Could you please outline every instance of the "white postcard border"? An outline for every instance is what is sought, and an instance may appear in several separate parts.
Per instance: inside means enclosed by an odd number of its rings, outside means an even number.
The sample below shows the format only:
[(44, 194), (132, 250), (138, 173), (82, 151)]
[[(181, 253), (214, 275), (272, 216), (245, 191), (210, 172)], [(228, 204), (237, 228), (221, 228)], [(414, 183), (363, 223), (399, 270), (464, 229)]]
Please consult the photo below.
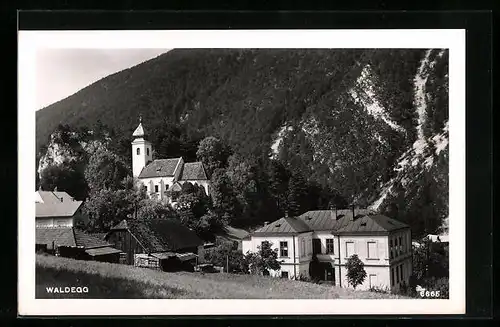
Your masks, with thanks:
[[(372, 314), (465, 314), (465, 30), (243, 30), (125, 31), (19, 31), (18, 58), (18, 158), (19, 162), (18, 187), (18, 314), (23, 315), (106, 315), (285, 315)], [(99, 299), (35, 299), (35, 225), (33, 221), (35, 210), (33, 195), (35, 188), (35, 141), (36, 51), (41, 48), (239, 48), (449, 48), (449, 144), (450, 148), (449, 193), (449, 216), (450, 254), (450, 300), (417, 299), (399, 300), (340, 300), (179, 300), (131, 299), (121, 300)]]

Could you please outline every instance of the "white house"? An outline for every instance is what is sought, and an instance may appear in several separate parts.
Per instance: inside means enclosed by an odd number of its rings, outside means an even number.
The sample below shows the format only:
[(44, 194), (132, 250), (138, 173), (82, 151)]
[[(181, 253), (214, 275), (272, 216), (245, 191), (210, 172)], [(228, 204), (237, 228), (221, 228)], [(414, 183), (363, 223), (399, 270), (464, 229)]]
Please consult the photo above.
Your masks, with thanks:
[(35, 203), (36, 223), (36, 227), (73, 227), (76, 220), (84, 218), (81, 212), (82, 201), (77, 201), (67, 193), (55, 190), (53, 191), (43, 191), (41, 189), (35, 192)]
[(182, 157), (177, 158), (159, 159), (152, 160), (152, 146), (150, 142), (146, 140), (146, 134), (141, 121), (137, 128), (133, 133), (132, 150), (132, 166), (133, 176), (137, 178), (145, 185), (148, 195), (152, 198), (156, 198), (167, 203), (171, 203), (175, 202), (175, 194), (181, 190), (182, 184), (189, 182), (203, 187), (207, 196), (209, 193), (209, 187), (210, 183), (204, 168), (202, 162), (195, 162), (185, 163)]
[[(278, 260), (282, 261), (280, 270), (268, 272), (273, 276), (286, 278), (313, 277), (330, 281), (341, 287), (351, 287), (347, 281), (347, 271), (346, 267), (347, 259), (356, 253), (363, 263), (367, 276), (363, 284), (356, 289), (368, 289), (372, 287), (386, 288), (393, 290), (399, 288), (404, 281), (408, 285), (412, 269), (411, 242), (411, 234), (409, 226), (401, 222), (364, 209), (354, 210), (320, 210), (307, 212), (297, 217), (284, 217), (257, 230), (243, 241), (243, 253), (258, 251), (264, 241), (270, 242), (273, 248), (278, 250)], [(314, 256), (317, 260), (316, 268), (312, 270)]]

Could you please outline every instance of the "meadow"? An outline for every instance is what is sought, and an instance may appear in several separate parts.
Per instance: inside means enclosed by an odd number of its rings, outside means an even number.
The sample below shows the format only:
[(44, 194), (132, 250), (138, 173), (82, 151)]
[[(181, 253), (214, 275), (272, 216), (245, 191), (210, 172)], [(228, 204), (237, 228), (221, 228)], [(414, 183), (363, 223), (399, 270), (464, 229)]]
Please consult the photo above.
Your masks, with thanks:
[[(36, 298), (73, 298), (136, 299), (380, 299), (402, 299), (402, 296), (364, 291), (357, 291), (330, 285), (288, 280), (263, 276), (230, 274), (224, 273), (192, 273), (184, 272), (170, 273), (124, 265), (89, 261), (74, 260), (66, 258), (42, 255), (36, 255)], [(88, 293), (47, 293), (47, 287), (88, 287)]]

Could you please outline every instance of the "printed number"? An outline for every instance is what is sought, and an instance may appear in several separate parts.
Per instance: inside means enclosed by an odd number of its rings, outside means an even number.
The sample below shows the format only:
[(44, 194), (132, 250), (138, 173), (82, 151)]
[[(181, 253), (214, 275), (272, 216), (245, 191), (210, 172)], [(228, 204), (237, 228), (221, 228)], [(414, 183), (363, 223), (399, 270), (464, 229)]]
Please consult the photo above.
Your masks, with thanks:
[(440, 291), (420, 291), (420, 296), (423, 297), (439, 297), (440, 295)]

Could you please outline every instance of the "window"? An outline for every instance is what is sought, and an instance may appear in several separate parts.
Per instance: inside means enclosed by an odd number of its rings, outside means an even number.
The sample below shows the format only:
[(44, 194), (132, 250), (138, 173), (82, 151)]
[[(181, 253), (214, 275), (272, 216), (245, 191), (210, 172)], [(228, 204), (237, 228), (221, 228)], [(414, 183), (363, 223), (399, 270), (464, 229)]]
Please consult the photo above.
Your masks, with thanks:
[(392, 238), (389, 242), (390, 246), (389, 244), (390, 250), (390, 259), (394, 258), (393, 257), (393, 243)]
[(282, 241), (281, 243), (280, 241), (280, 257), (288, 257), (288, 246), (286, 241)]
[(400, 265), (400, 280), (403, 281), (404, 280), (403, 275), (404, 275), (403, 272), (403, 265)]
[(326, 239), (326, 253), (329, 254), (333, 254), (334, 252), (334, 240), (332, 239)]
[(394, 285), (394, 268), (391, 268), (391, 285)]
[(402, 238), (400, 235), (399, 240), (399, 253), (401, 254), (403, 253)]
[(289, 277), (289, 276), (288, 272), (284, 271), (282, 271), (281, 274), (281, 278), (285, 278), (288, 279)]
[(263, 276), (270, 276), (270, 274), (268, 270), (264, 270), (263, 272)]
[(312, 241), (313, 251), (313, 255), (320, 254), (321, 254), (321, 240), (319, 239), (313, 239)]
[(136, 152), (138, 156), (139, 154), (140, 156), (140, 148), (137, 148)]
[(368, 258), (370, 258), (374, 259), (378, 258), (377, 251), (377, 243), (372, 241), (373, 242), (367, 242)]
[(399, 283), (399, 266), (396, 266), (396, 283)]
[(369, 288), (371, 288), (377, 285), (377, 275), (375, 274), (370, 274), (369, 277)]
[(155, 192), (156, 192), (160, 191), (158, 189), (158, 185), (155, 185)]
[(150, 154), (150, 149), (148, 148), (146, 148), (147, 154), (148, 157)]
[(301, 256), (306, 256), (306, 252), (305, 241), (303, 238), (301, 241)]
[(260, 251), (262, 251), (262, 249), (266, 246), (268, 246), (269, 242), (267, 241), (263, 241), (261, 242)]
[(354, 242), (346, 242), (346, 257), (351, 257), (354, 253)]

